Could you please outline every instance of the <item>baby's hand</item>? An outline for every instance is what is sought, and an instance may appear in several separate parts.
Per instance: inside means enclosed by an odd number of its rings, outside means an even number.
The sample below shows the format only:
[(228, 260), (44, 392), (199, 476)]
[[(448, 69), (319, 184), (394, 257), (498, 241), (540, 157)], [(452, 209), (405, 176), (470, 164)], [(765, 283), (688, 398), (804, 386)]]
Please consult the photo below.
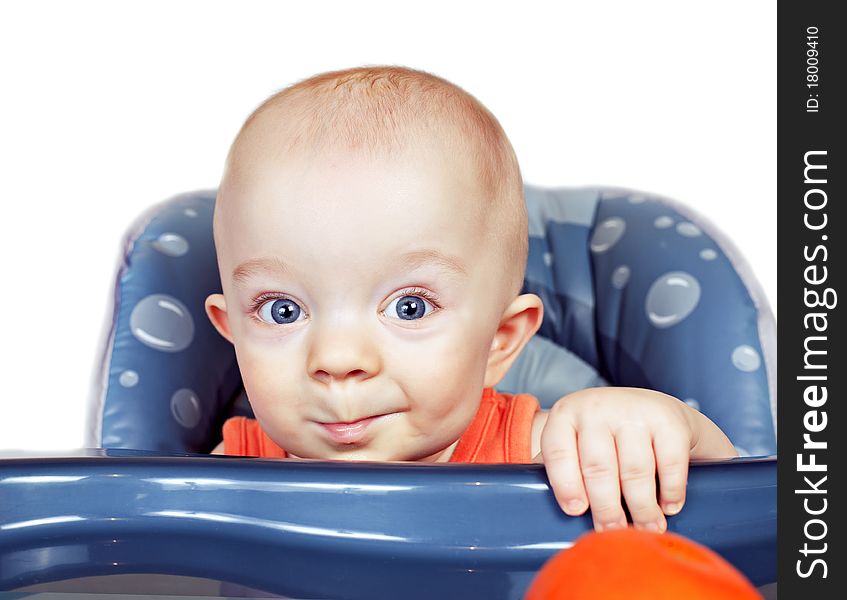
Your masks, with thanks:
[[(626, 527), (627, 523), (622, 504), (622, 495), (636, 527), (663, 532), (667, 526), (665, 516), (678, 513), (685, 500), (689, 458), (724, 458), (738, 455), (728, 439), (708, 418), (672, 396), (646, 389), (609, 387), (581, 390), (560, 399), (551, 409), (541, 434), (541, 451), (534, 462), (544, 462), (557, 502), (568, 515), (581, 515), (590, 506), (596, 530)], [(658, 471), (660, 489), (657, 501), (655, 476)]]

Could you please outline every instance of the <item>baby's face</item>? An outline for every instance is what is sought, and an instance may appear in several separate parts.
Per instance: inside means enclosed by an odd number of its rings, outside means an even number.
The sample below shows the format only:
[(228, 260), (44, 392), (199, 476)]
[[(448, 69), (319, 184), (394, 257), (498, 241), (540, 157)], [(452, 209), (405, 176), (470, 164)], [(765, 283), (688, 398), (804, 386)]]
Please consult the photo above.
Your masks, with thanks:
[(230, 178), (223, 189), (227, 196), (219, 207), (218, 252), (225, 298), (211, 295), (206, 307), (216, 327), (234, 343), (245, 389), (264, 431), (295, 457), (356, 460), (445, 460), (475, 415), (483, 387), (496, 384), (503, 372), (489, 357), (504, 311), (510, 303), (498, 251), (485, 242), (482, 211), (489, 204), (461, 159), (423, 151), (407, 151), (389, 159), (364, 159), (345, 154), (311, 157), (287, 156), (276, 164), (266, 161)]

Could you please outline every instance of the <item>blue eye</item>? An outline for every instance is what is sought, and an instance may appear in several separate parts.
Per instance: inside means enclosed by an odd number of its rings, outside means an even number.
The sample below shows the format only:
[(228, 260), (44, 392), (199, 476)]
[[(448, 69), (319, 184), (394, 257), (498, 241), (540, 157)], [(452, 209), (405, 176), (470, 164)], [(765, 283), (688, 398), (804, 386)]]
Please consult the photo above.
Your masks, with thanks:
[(299, 305), (290, 299), (281, 298), (274, 300), (270, 300), (264, 303), (258, 310), (259, 317), (264, 321), (271, 324), (287, 324), (292, 323), (300, 319), (303, 314)]
[[(386, 310), (385, 314), (393, 318), (394, 315), (403, 320), (415, 320), (421, 318), (433, 310), (432, 305), (420, 296), (414, 295), (405, 295), (399, 297), (393, 301)], [(426, 310), (429, 306), (429, 311)]]

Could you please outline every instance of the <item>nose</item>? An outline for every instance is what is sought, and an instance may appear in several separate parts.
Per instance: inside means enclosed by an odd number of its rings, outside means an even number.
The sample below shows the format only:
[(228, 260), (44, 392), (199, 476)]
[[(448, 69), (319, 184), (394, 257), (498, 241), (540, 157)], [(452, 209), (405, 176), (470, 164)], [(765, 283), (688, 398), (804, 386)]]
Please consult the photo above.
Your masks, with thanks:
[(382, 365), (379, 353), (372, 337), (362, 328), (354, 326), (326, 325), (312, 330), (313, 338), (309, 351), (307, 366), (310, 376), (321, 383), (327, 384), (351, 380), (366, 380), (379, 373)]

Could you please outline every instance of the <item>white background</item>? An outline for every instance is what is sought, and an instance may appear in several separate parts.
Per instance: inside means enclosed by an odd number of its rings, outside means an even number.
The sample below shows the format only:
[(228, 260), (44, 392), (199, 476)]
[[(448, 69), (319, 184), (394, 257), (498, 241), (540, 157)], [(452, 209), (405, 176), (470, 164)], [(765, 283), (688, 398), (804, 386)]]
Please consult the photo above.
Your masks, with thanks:
[(246, 116), (272, 92), (315, 73), (366, 64), (398, 64), (426, 70), (451, 80), (477, 97), (498, 117), (514, 145), (527, 183), (552, 186), (605, 184), (656, 192), (687, 203), (722, 228), (741, 250), (762, 283), (773, 309), (776, 303), (776, 6), (764, 1), (698, 3), (664, 2), (373, 2), (191, 1), (97, 2), (4, 1), (0, 6), (0, 227), (0, 312), (2, 316), (0, 449), (65, 449), (82, 445), (86, 405), (124, 229), (149, 205), (183, 191), (216, 187), (228, 146)]

